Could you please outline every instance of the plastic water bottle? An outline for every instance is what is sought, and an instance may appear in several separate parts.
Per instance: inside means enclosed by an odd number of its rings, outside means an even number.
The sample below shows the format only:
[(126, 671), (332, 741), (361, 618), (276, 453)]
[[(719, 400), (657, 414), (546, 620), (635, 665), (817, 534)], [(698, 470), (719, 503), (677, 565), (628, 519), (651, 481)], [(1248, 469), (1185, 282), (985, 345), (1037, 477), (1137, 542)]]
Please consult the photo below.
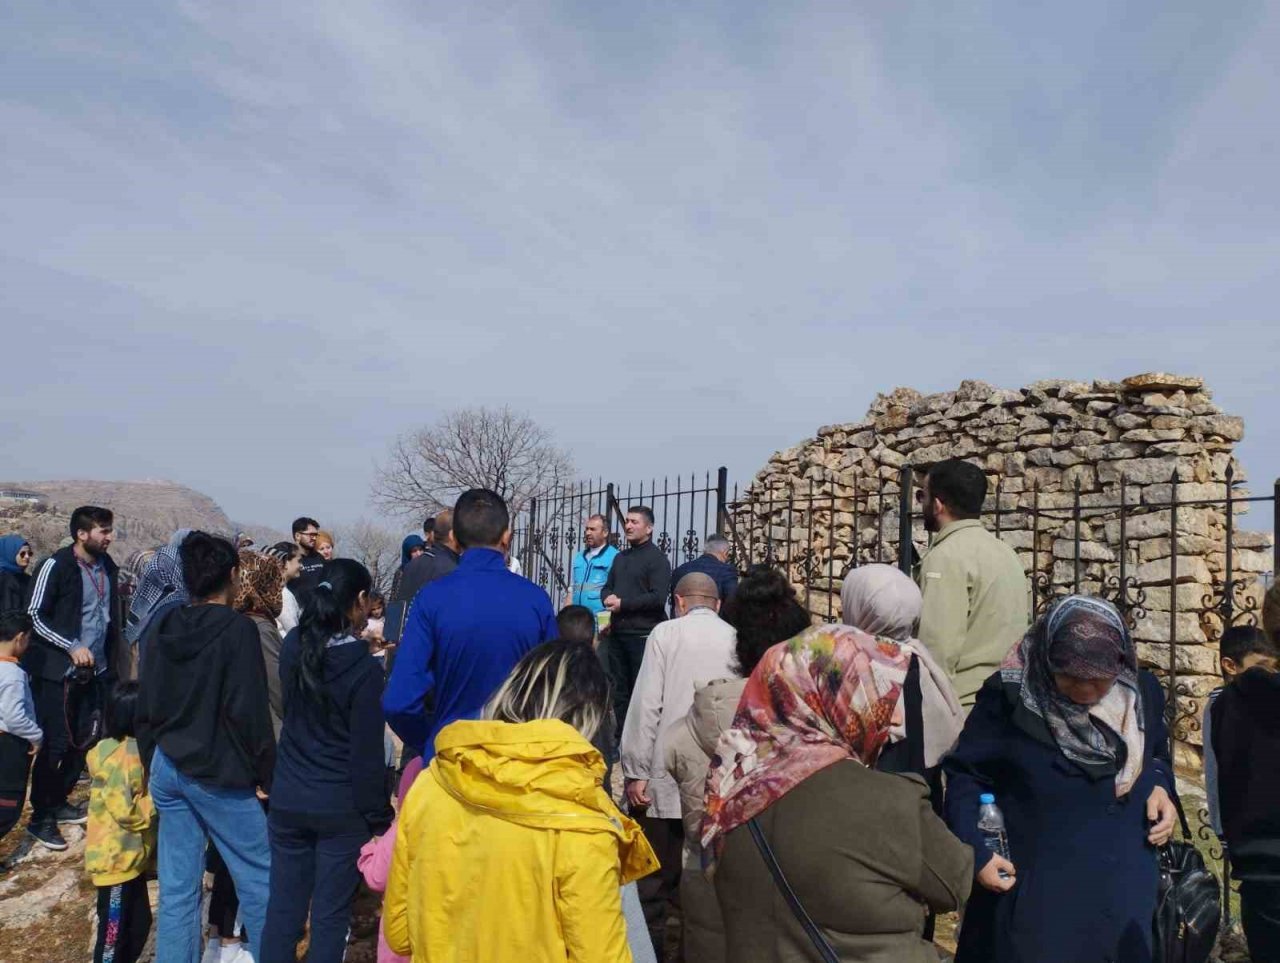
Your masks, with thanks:
[[(987, 849), (1007, 860), (1011, 861), (1005, 824), (1002, 812), (996, 804), (994, 794), (982, 793), (979, 799), (980, 805), (978, 827), (982, 834), (984, 843)], [(1008, 873), (1002, 870), (998, 873), (1001, 879), (1010, 878)]]

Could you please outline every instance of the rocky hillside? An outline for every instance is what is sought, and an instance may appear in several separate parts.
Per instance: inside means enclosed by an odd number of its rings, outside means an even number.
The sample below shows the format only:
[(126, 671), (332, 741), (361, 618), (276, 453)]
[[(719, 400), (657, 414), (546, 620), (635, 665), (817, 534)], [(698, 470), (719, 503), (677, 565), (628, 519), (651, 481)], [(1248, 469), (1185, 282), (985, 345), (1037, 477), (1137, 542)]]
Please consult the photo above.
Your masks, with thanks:
[(53, 551), (67, 535), (70, 512), (82, 504), (98, 504), (112, 509), (115, 514), (116, 541), (111, 553), (121, 561), (134, 551), (155, 546), (167, 540), (175, 529), (187, 527), (228, 534), (245, 529), (260, 545), (285, 538), (284, 534), (265, 527), (233, 522), (209, 496), (173, 482), (155, 481), (58, 480), (54, 481), (0, 481), (0, 533), (16, 530), (31, 540), (38, 556)]

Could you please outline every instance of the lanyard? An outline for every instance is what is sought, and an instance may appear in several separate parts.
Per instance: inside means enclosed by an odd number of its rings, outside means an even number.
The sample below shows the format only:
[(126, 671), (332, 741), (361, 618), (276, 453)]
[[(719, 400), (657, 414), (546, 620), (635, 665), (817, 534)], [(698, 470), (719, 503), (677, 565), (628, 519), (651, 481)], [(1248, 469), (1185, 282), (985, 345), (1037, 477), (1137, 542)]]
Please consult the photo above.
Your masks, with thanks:
[[(78, 558), (77, 560), (84, 571), (88, 574), (100, 604), (104, 601), (107, 593), (107, 578), (105, 570), (99, 571), (98, 567), (88, 565)], [(99, 575), (101, 575), (101, 584), (99, 584)]]

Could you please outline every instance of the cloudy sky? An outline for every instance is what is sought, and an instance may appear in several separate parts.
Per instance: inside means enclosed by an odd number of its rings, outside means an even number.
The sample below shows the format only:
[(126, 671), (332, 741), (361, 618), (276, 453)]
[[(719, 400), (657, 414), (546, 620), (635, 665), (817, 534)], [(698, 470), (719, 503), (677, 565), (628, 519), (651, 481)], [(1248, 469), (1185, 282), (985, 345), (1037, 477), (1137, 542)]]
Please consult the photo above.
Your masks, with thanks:
[(367, 512), (370, 475), (392, 437), (461, 404), (511, 405), (552, 428), (585, 473), (624, 479), (726, 466), (740, 479), (821, 424), (859, 418), (876, 392), (900, 385), (941, 391), (973, 376), (1012, 388), (1045, 377), (1118, 377), (1152, 368), (1204, 374), (1222, 406), (1248, 420), (1244, 460), (1257, 484), (1280, 474), (1275, 365), (1280, 355), (1280, 7), (1250, 0), (1041, 3), (667, 3), (452, 3), (313, 0), (88, 3), (22, 0), (0, 6), (0, 301), (6, 374), (0, 383), (0, 477), (170, 478), (208, 492), (236, 518), (283, 526), (298, 512), (341, 521)]

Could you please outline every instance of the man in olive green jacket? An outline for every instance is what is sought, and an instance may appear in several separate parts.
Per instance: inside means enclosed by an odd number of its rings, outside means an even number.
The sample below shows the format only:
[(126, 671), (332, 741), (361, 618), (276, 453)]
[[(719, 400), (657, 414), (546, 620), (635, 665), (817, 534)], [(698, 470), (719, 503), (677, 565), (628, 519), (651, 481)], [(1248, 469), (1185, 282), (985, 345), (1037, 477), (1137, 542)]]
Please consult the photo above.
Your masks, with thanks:
[(987, 489), (986, 476), (979, 467), (956, 459), (938, 463), (928, 472), (921, 495), (925, 525), (935, 536), (920, 564), (920, 582), (924, 600), (918, 635), (950, 678), (962, 708), (971, 708), (985, 679), (996, 670), (1011, 647), (1024, 635), (1030, 620), (1030, 585), (1017, 554), (984, 528), (979, 518)]

